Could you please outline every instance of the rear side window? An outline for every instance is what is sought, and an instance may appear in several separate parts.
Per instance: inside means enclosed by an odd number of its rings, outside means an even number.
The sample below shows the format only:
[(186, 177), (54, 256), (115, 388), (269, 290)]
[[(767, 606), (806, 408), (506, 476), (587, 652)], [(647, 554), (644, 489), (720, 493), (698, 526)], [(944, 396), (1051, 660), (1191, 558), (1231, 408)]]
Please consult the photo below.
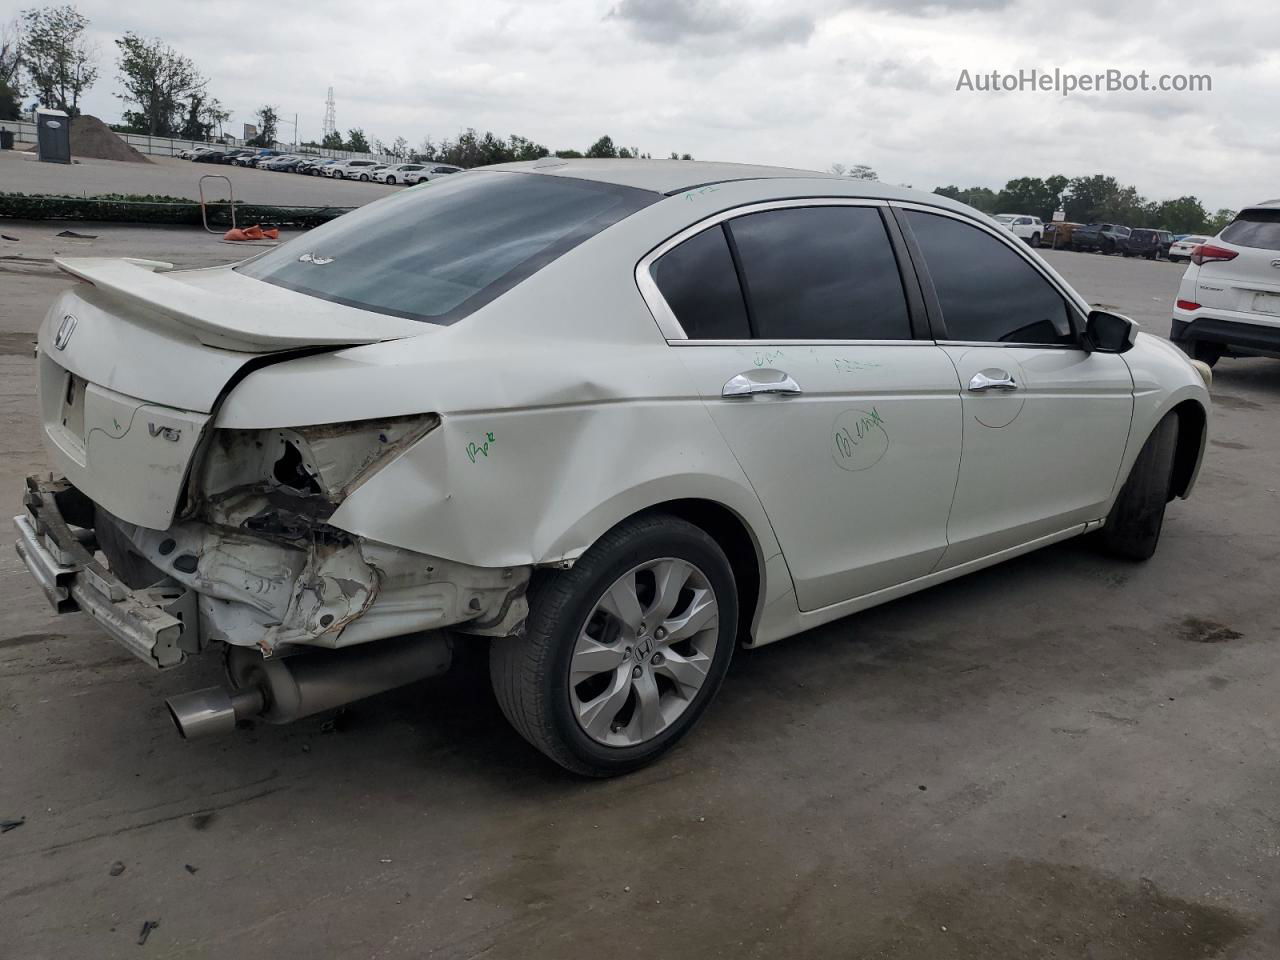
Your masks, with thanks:
[(749, 339), (750, 331), (746, 310), (738, 278), (725, 234), (720, 225), (702, 231), (665, 254), (650, 267), (652, 277), (689, 339)]
[(982, 230), (952, 218), (909, 209), (904, 213), (923, 255), (940, 305), (948, 341), (1054, 344), (1074, 343), (1066, 302), (1048, 280), (1010, 248)]
[(735, 246), (754, 334), (757, 339), (895, 340), (912, 338), (904, 291), (899, 271), (879, 210), (873, 207), (832, 206), (787, 208), (751, 214), (728, 221), (728, 230)]
[(1241, 212), (1236, 218), (1221, 234), (1222, 239), (1235, 245), (1270, 250), (1280, 250), (1280, 209), (1268, 210), (1249, 210)]
[(565, 177), (522, 173), (476, 172), (443, 180), (428, 190), (407, 190), (363, 206), (234, 269), (246, 275), (315, 297), (379, 313), (442, 324), (452, 323), (502, 294), (567, 251), (662, 196), (649, 191)]

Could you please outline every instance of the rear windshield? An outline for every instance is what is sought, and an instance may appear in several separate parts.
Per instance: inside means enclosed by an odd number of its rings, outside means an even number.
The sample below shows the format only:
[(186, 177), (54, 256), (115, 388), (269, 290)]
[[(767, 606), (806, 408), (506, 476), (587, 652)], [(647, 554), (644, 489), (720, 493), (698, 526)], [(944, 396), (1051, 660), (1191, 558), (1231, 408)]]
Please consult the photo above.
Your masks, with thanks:
[(319, 298), (384, 314), (440, 324), (451, 324), (499, 296), (570, 249), (632, 213), (662, 198), (660, 193), (552, 175), (479, 171), (425, 183), (355, 210), (236, 268), (245, 275)]
[(1280, 250), (1280, 209), (1274, 210), (1250, 210), (1241, 212), (1237, 217), (1221, 234), (1222, 239), (1235, 245), (1272, 250)]

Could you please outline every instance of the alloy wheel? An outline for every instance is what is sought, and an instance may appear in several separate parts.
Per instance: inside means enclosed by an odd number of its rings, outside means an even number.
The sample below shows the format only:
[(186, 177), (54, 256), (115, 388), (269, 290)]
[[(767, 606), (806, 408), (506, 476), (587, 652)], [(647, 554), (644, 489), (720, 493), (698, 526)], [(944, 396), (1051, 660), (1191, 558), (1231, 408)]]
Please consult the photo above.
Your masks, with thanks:
[(569, 688), (572, 710), (582, 730), (594, 741), (612, 747), (631, 747), (650, 741), (670, 726), (692, 703), (703, 686), (713, 662), (719, 633), (719, 613), (716, 595), (706, 574), (690, 561), (667, 557), (646, 561), (623, 574), (600, 596), (579, 630), (569, 665)]

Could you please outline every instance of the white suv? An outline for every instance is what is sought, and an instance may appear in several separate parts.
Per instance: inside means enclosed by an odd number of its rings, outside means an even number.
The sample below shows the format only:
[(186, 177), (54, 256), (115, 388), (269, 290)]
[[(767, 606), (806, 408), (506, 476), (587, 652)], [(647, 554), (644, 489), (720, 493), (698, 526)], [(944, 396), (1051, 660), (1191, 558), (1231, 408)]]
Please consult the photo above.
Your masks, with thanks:
[(993, 217), (996, 221), (1012, 231), (1016, 236), (1027, 241), (1032, 247), (1038, 247), (1044, 234), (1044, 224), (1040, 218), (1028, 215), (1006, 214), (1000, 214)]
[(1216, 237), (1194, 248), (1177, 295), (1170, 338), (1195, 358), (1212, 365), (1223, 355), (1280, 357), (1280, 200), (1270, 200), (1241, 210), (1233, 221)]

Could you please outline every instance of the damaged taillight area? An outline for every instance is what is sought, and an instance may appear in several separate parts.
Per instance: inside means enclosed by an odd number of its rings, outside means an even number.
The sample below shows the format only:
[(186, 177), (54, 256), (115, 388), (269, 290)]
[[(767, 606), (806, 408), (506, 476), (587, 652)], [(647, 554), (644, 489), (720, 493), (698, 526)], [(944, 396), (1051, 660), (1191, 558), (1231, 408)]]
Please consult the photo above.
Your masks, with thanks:
[(197, 471), (193, 474), (185, 514), (204, 514), (210, 521), (288, 538), (310, 537), (316, 522), (327, 520), (341, 502), (391, 460), (439, 426), (439, 417), (433, 413), (374, 420), (267, 430), (214, 430)]
[(212, 640), (259, 648), (266, 654), (295, 645), (341, 647), (428, 629), (452, 627), (486, 635), (507, 635), (524, 622), (528, 568), (478, 568), (359, 537), (327, 523), (334, 511), (362, 483), (440, 425), (439, 416), (426, 414), (340, 424), (258, 430), (216, 429), (209, 434), (190, 475), (178, 520), (165, 530), (146, 529), (97, 510), (97, 539), (113, 568), (142, 571), (143, 585), (160, 580), (185, 587), (195, 595), (201, 647)]

